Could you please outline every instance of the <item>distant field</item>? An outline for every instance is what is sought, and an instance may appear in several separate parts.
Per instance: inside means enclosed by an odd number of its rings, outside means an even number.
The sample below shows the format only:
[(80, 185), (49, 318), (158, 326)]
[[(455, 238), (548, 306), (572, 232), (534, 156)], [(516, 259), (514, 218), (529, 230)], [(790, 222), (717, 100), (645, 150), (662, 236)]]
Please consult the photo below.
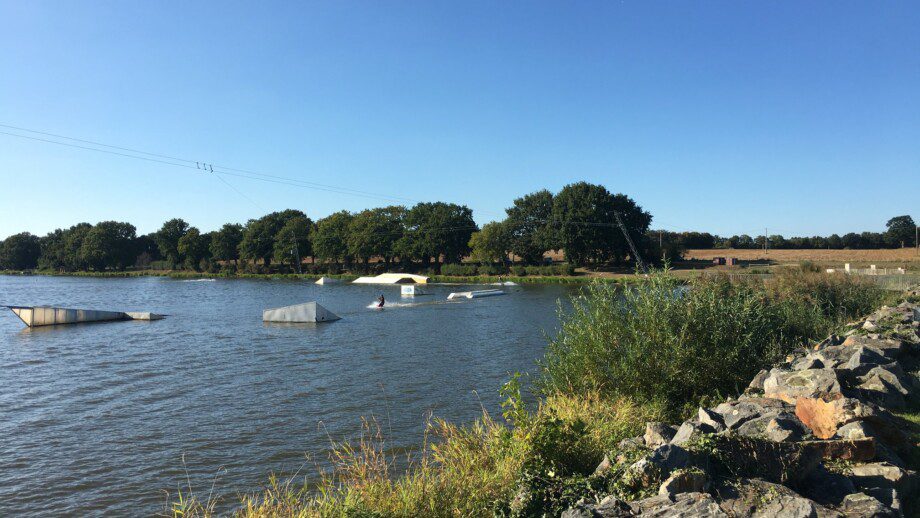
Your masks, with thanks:
[(685, 259), (710, 260), (716, 257), (735, 257), (742, 261), (767, 261), (778, 264), (791, 263), (808, 260), (824, 264), (829, 263), (842, 265), (848, 262), (855, 266), (861, 266), (865, 264), (885, 263), (894, 266), (894, 263), (901, 263), (916, 267), (920, 260), (920, 256), (914, 248), (902, 248), (900, 249), (870, 250), (811, 250), (807, 249), (769, 250), (766, 254), (763, 250), (739, 249), (714, 249), (688, 250), (685, 254)]

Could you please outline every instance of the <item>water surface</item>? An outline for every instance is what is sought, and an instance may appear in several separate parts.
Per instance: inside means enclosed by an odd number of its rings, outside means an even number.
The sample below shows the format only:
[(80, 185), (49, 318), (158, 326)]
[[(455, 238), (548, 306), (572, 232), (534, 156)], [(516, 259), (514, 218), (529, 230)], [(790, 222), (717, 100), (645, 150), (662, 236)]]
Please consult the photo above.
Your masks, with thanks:
[[(206, 495), (214, 481), (227, 506), (238, 501), (234, 495), (259, 489), (271, 472), (314, 478), (331, 442), (358, 434), (362, 416), (377, 416), (394, 448), (411, 448), (419, 446), (428, 414), (458, 422), (469, 422), (485, 410), (498, 411), (497, 389), (511, 371), (532, 371), (557, 323), (556, 300), (566, 300), (574, 288), (553, 285), (509, 287), (505, 296), (446, 303), (447, 293), (471, 287), (429, 285), (427, 297), (401, 298), (398, 287), (343, 285), (318, 286), (302, 281), (235, 280), (187, 281), (162, 278), (110, 279), (0, 276), (0, 304), (150, 311), (171, 315), (163, 321), (101, 323), (28, 329), (7, 309), (0, 313), (0, 515), (156, 514), (165, 508), (165, 491), (186, 485), (186, 474), (197, 492)], [(262, 324), (261, 309), (315, 300), (344, 318), (338, 322), (318, 325)], [(366, 307), (382, 292), (390, 302), (405, 305), (377, 310)]]

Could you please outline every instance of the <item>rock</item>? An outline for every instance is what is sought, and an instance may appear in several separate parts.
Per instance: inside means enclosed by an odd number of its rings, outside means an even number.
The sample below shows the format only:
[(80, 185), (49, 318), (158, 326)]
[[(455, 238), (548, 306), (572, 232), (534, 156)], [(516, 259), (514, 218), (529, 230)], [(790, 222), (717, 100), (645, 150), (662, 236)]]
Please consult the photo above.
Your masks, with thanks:
[(764, 416), (774, 416), (778, 415), (782, 412), (792, 412), (794, 407), (781, 400), (763, 397), (741, 399), (720, 404), (713, 410), (722, 417), (722, 421), (729, 430), (733, 430), (737, 429), (746, 422)]
[(861, 383), (856, 387), (861, 395), (869, 400), (891, 409), (903, 409), (906, 405), (905, 397), (910, 396), (913, 385), (898, 364), (875, 366), (858, 379)]
[(577, 505), (567, 509), (561, 513), (560, 518), (594, 518), (594, 513), (590, 510), (585, 508), (585, 506)]
[(873, 434), (870, 425), (862, 421), (856, 421), (843, 425), (837, 429), (835, 436), (842, 439), (853, 440), (863, 439), (873, 437)]
[(865, 439), (847, 440), (804, 441), (799, 443), (801, 447), (815, 450), (823, 459), (830, 460), (843, 460), (857, 462), (866, 462), (874, 459), (876, 455), (876, 441), (870, 437)]
[(874, 322), (870, 320), (866, 320), (862, 326), (861, 326), (863, 330), (870, 331), (874, 331), (878, 329), (878, 327)]
[(900, 493), (896, 489), (888, 488), (864, 488), (863, 492), (876, 499), (894, 511), (901, 517), (903, 514), (903, 506)]
[(914, 485), (914, 472), (886, 463), (879, 462), (850, 466), (849, 475), (855, 486), (862, 489), (881, 488), (894, 489), (901, 493), (909, 494)]
[(791, 418), (780, 416), (770, 419), (767, 424), (764, 436), (768, 439), (775, 442), (792, 441), (801, 441), (806, 432), (804, 425), (793, 415)]
[(723, 421), (721, 415), (713, 411), (700, 407), (698, 411), (698, 419), (701, 424), (711, 427), (715, 432), (719, 432), (725, 430), (726, 426)]
[(683, 445), (702, 432), (699, 424), (692, 421), (685, 421), (679, 428), (670, 442), (670, 444), (679, 445)]
[(825, 368), (823, 369), (811, 369), (799, 371), (779, 371), (774, 369), (764, 383), (764, 391), (765, 397), (778, 399), (794, 404), (798, 397), (815, 397), (819, 394), (840, 392), (841, 388), (836, 373), (833, 369)]
[(599, 464), (595, 469), (593, 475), (598, 476), (596, 475), (601, 475), (607, 472), (613, 467), (613, 463), (607, 454), (605, 454), (602, 460)]
[(699, 470), (690, 469), (692, 470), (679, 470), (674, 472), (663, 482), (659, 488), (658, 495), (673, 495), (681, 493), (696, 492), (702, 492), (705, 488), (708, 482), (708, 478), (706, 474)]
[(659, 484), (663, 478), (662, 468), (655, 463), (651, 462), (650, 458), (646, 457), (637, 461), (628, 467), (624, 473), (622, 479), (625, 485), (635, 489), (646, 488), (654, 486)]
[(874, 518), (894, 518), (899, 516), (899, 514), (875, 498), (863, 493), (855, 493), (846, 496), (838, 508), (847, 518), (861, 518), (865, 517)]
[(821, 361), (825, 368), (837, 368), (845, 364), (851, 357), (856, 349), (852, 346), (846, 345), (847, 343), (845, 340), (844, 345), (826, 347), (818, 351), (811, 353), (811, 356)]
[(612, 496), (607, 496), (598, 503), (594, 504), (579, 503), (569, 508), (561, 514), (561, 518), (624, 518), (633, 516), (631, 508), (628, 504)]
[(635, 450), (644, 447), (644, 439), (641, 435), (636, 437), (623, 439), (618, 444), (618, 449), (628, 451)]
[(791, 366), (792, 370), (798, 370), (821, 369), (825, 367), (821, 360), (811, 355), (808, 355), (793, 362)]
[(833, 437), (839, 427), (867, 416), (873, 413), (871, 409), (858, 400), (844, 397), (838, 392), (814, 397), (799, 397), (796, 401), (795, 414), (804, 425), (808, 427), (818, 439), (827, 439)]
[(718, 489), (718, 497), (721, 501), (720, 508), (730, 516), (761, 517), (781, 517), (786, 518), (800, 517), (816, 518), (819, 514), (825, 514), (826, 510), (812, 501), (799, 495), (785, 486), (758, 479), (742, 479), (735, 484)]
[(800, 484), (801, 494), (813, 500), (822, 505), (828, 505), (837, 506), (850, 494), (856, 492), (855, 487), (848, 477), (840, 473), (831, 472), (822, 465), (817, 467), (809, 477)]
[(901, 354), (907, 350), (907, 346), (903, 341), (895, 339), (874, 339), (864, 336), (854, 335), (847, 338), (842, 344), (843, 347), (847, 347), (868, 346), (880, 352), (886, 357), (890, 359), (897, 359)]
[(673, 426), (658, 422), (648, 422), (646, 425), (645, 433), (643, 437), (645, 446), (653, 449), (668, 443), (673, 439), (677, 430)]
[(663, 518), (693, 517), (706, 518), (727, 518), (728, 516), (709, 494), (692, 492), (678, 494), (673, 496), (661, 495), (637, 501), (631, 505), (633, 512), (645, 516)]
[(672, 444), (666, 444), (656, 449), (651, 456), (650, 461), (659, 467), (665, 476), (674, 470), (684, 468), (688, 465), (690, 458), (689, 452), (681, 446)]
[(848, 361), (841, 367), (858, 376), (867, 372), (876, 366), (886, 364), (891, 361), (883, 355), (882, 352), (869, 346), (862, 345), (855, 348), (853, 353)]
[(714, 478), (722, 476), (756, 478), (764, 479), (770, 482), (785, 484), (794, 484), (808, 477), (820, 465), (821, 457), (819, 450), (800, 447), (799, 443), (777, 442), (740, 436), (724, 435), (712, 436), (712, 448), (714, 452), (711, 457), (712, 465), (710, 475)]
[(763, 383), (765, 379), (769, 376), (769, 371), (763, 369), (753, 378), (749, 385), (747, 389), (748, 391), (759, 392), (763, 392)]

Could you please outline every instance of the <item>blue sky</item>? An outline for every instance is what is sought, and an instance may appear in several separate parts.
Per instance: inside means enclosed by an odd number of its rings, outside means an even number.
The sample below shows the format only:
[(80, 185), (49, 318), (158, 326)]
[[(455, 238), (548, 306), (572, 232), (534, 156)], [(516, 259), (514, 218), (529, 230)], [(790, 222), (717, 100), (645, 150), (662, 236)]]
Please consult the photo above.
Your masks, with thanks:
[[(913, 2), (355, 2), (60, 2), (0, 0), (0, 123), (233, 167), (415, 200), (441, 200), (469, 204), (481, 224), (500, 217), (513, 198), (543, 188), (554, 190), (583, 179), (629, 195), (654, 215), (653, 227), (735, 233), (823, 234), (882, 229), (889, 216), (920, 212), (920, 4)], [(181, 217), (205, 231), (283, 208), (301, 208), (312, 217), (388, 204), (385, 200), (225, 176), (232, 187), (195, 170), (0, 135), (0, 237), (26, 230), (39, 234), (82, 221), (125, 220), (150, 233), (169, 217)], [(2, 127), (4, 132), (37, 135)]]

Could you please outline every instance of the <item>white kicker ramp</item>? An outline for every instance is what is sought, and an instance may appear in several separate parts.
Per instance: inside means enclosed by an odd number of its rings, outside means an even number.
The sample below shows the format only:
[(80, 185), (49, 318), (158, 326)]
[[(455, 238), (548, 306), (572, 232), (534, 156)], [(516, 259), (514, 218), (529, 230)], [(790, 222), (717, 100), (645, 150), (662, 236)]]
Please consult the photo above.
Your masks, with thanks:
[(268, 309), (263, 311), (263, 322), (311, 323), (328, 322), (338, 320), (341, 318), (314, 301), (300, 304), (278, 308)]

